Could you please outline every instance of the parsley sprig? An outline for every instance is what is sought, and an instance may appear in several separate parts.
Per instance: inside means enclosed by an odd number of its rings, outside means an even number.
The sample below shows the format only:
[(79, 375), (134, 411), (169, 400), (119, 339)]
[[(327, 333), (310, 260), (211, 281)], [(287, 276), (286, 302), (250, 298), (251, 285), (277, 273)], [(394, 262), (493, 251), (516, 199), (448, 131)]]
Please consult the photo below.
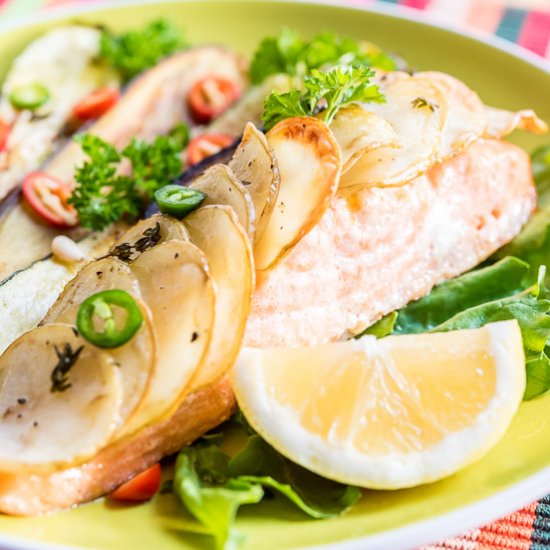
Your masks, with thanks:
[(298, 116), (316, 116), (328, 124), (330, 124), (339, 109), (346, 104), (354, 102), (382, 102), (386, 100), (376, 84), (371, 84), (370, 80), (374, 74), (373, 70), (368, 67), (351, 67), (338, 67), (326, 73), (314, 69), (305, 79), (303, 92), (295, 90), (285, 93), (274, 92), (265, 100), (262, 118), (266, 132), (283, 119)]
[(157, 64), (159, 60), (179, 50), (184, 49), (187, 45), (179, 29), (166, 20), (160, 19), (151, 22), (142, 28), (132, 30), (119, 35), (105, 29), (102, 33), (100, 44), (100, 57), (115, 69), (120, 75), (123, 81), (126, 82), (145, 70)]
[[(89, 158), (75, 172), (76, 187), (69, 201), (75, 208), (82, 226), (95, 230), (100, 230), (125, 217), (131, 220), (137, 218), (152, 200), (155, 191), (170, 182), (181, 173), (183, 166), (180, 153), (188, 143), (188, 128), (183, 124), (178, 126), (167, 135), (159, 136), (150, 144), (135, 138), (122, 152), (98, 137), (90, 134), (79, 135), (75, 139), (82, 147), (83, 151)], [(131, 163), (131, 175), (120, 174), (119, 168), (122, 161)]]
[(396, 60), (372, 44), (340, 36), (333, 32), (325, 32), (318, 34), (308, 41), (302, 39), (295, 31), (284, 28), (278, 36), (266, 37), (259, 45), (254, 55), (250, 68), (250, 77), (253, 84), (259, 84), (272, 74), (283, 73), (295, 76), (303, 76), (313, 69), (328, 69), (335, 66), (345, 65), (362, 66), (370, 66), (386, 70), (395, 70), (397, 66)]

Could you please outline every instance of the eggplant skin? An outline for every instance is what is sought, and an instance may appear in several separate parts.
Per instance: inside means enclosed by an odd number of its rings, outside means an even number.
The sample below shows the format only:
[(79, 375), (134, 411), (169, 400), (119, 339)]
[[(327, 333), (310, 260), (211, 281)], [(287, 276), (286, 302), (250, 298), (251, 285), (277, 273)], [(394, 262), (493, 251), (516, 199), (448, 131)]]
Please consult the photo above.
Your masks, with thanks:
[[(202, 46), (183, 51), (166, 58), (155, 67), (133, 80), (119, 102), (108, 112), (90, 127), (87, 131), (107, 141), (120, 149), (126, 146), (134, 137), (148, 141), (168, 132), (180, 121), (192, 122), (185, 99), (192, 84), (210, 73), (233, 79), (244, 89), (246, 85), (246, 72), (243, 58), (227, 49), (219, 46)], [(61, 232), (45, 224), (30, 212), (23, 202), (18, 201), (0, 215), (0, 281), (15, 271), (28, 266), (49, 252), (52, 239)], [(74, 183), (73, 179), (75, 167), (81, 164), (85, 158), (80, 146), (71, 142), (45, 164), (43, 170), (64, 181)], [(80, 237), (71, 233), (72, 238)]]

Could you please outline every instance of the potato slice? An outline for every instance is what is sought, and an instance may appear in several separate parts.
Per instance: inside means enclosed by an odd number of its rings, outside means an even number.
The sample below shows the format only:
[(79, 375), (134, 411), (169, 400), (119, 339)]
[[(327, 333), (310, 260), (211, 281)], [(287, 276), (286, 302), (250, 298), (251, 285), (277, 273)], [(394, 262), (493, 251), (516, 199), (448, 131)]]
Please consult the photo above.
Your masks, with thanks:
[(309, 117), (297, 117), (284, 120), (271, 129), (267, 135), (268, 144), (273, 148), (279, 165), (281, 183), (277, 202), (262, 237), (255, 245), (254, 256), (257, 270), (264, 271), (273, 267), (285, 254), (288, 250), (310, 231), (324, 213), (337, 189), (340, 172), (341, 160), (340, 148), (328, 126), (318, 119)]
[(138, 296), (140, 292), (138, 283), (136, 278), (126, 263), (113, 257), (108, 257), (90, 263), (83, 267), (77, 274), (73, 280), (68, 283), (46, 315), (41, 324), (46, 324), (56, 322), (74, 324), (75, 318), (73, 312), (85, 299), (94, 294), (105, 290), (114, 289), (124, 290)]
[(78, 336), (70, 325), (52, 324), (32, 329), (13, 342), (0, 358), (0, 468), (4, 471), (26, 469), (49, 471), (78, 464), (92, 456), (108, 442), (121, 420), (119, 412), (122, 399), (122, 389), (119, 370), (109, 353), (94, 347)]
[(198, 248), (189, 242), (173, 240), (158, 245), (144, 252), (130, 265), (139, 282), (142, 297), (150, 308), (157, 340), (156, 368), (147, 393), (136, 412), (122, 430), (122, 434), (130, 434), (144, 426), (169, 417), (184, 399), (189, 381), (201, 365), (209, 348), (215, 313), (215, 289), (208, 271), (207, 261)]
[(172, 217), (160, 214), (156, 214), (148, 218), (141, 220), (133, 226), (127, 231), (116, 241), (111, 249), (111, 254), (125, 261), (130, 261), (134, 260), (143, 252), (149, 248), (156, 245), (169, 240), (190, 240), (183, 225), (180, 221)]
[(517, 129), (523, 130), (535, 134), (545, 134), (548, 130), (548, 124), (539, 118), (533, 110), (522, 110), (515, 112), (505, 110), (491, 107), (486, 107), (488, 119), (484, 137), (499, 139), (505, 137)]
[(251, 197), (254, 205), (256, 219), (255, 240), (259, 239), (264, 231), (274, 207), (279, 190), (280, 180), (278, 164), (273, 152), (269, 146), (265, 135), (256, 128), (252, 123), (248, 123), (245, 128), (242, 139), (229, 165), (234, 174), (245, 186)]
[(246, 188), (237, 178), (233, 172), (228, 166), (222, 164), (218, 164), (209, 168), (198, 178), (193, 183), (190, 187), (201, 191), (207, 195), (203, 205), (222, 205), (231, 206), (235, 212), (241, 225), (247, 232), (251, 240), (254, 238), (256, 217), (252, 197)]
[(339, 110), (331, 125), (331, 129), (342, 150), (342, 173), (346, 172), (354, 165), (357, 160), (367, 152), (383, 146), (396, 147), (399, 142), (397, 135), (391, 124), (387, 121), (374, 113), (367, 111), (357, 104), (351, 104)]
[(392, 124), (399, 139), (400, 147), (380, 147), (363, 155), (348, 172), (342, 176), (340, 185), (344, 187), (359, 186), (397, 186), (402, 185), (425, 171), (437, 160), (441, 139), (441, 133), (446, 117), (446, 102), (443, 95), (436, 86), (425, 79), (411, 77), (405, 74), (400, 74), (389, 77), (382, 87), (388, 101), (383, 104), (364, 104), (363, 108), (380, 116)]
[[(150, 310), (144, 302), (138, 298), (140, 291), (136, 277), (126, 263), (112, 257), (88, 263), (66, 287), (49, 311), (42, 323), (64, 323), (75, 326), (79, 306), (88, 297), (99, 292), (112, 289), (123, 290), (132, 294), (140, 307), (144, 320), (143, 325), (130, 342), (121, 347), (108, 350), (120, 370), (123, 396), (120, 414), (123, 420), (130, 417), (146, 394), (155, 367), (156, 345)], [(117, 321), (122, 325), (126, 320), (122, 315)]]
[(192, 242), (204, 252), (208, 260), (208, 264), (217, 289), (216, 295), (215, 318), (211, 344), (206, 360), (195, 374), (190, 386), (190, 391), (210, 383), (232, 367), (239, 352), (250, 308), (252, 294), (254, 287), (254, 274), (252, 252), (246, 233), (239, 223), (233, 210), (226, 206), (205, 206), (195, 211), (185, 218), (185, 223)]
[(485, 106), (477, 94), (461, 81), (445, 73), (428, 71), (415, 73), (415, 78), (422, 78), (435, 85), (445, 97), (447, 106), (446, 118), (443, 127), (440, 146), (437, 160), (442, 161), (460, 153), (474, 141), (482, 136), (487, 124), (487, 114)]

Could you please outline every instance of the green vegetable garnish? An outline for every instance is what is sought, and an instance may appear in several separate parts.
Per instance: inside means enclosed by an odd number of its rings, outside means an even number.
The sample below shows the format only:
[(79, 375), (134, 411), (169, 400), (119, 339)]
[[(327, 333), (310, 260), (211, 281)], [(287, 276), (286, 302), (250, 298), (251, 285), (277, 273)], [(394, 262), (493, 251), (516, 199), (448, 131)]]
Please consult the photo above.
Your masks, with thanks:
[(184, 217), (191, 212), (200, 206), (206, 198), (205, 194), (199, 191), (178, 185), (172, 184), (163, 187), (157, 190), (154, 195), (156, 201), (159, 207), (160, 212), (170, 215), (180, 219)]
[[(181, 153), (188, 141), (188, 131), (186, 125), (179, 125), (169, 135), (157, 137), (151, 144), (135, 139), (124, 149), (119, 152), (111, 145), (93, 135), (85, 134), (76, 137), (75, 140), (80, 143), (84, 152), (90, 158), (74, 172), (77, 184), (69, 203), (74, 205), (81, 223), (84, 227), (96, 230), (100, 230), (125, 217), (131, 220), (135, 219), (153, 199), (154, 192), (171, 181), (181, 173), (183, 167)], [(117, 173), (120, 162), (124, 159), (130, 160), (132, 170), (132, 176), (121, 175)]]
[(243, 538), (234, 527), (235, 515), (242, 504), (254, 504), (260, 502), (266, 493), (275, 493), (286, 499), (309, 517), (319, 519), (337, 516), (349, 509), (362, 496), (358, 488), (337, 483), (318, 476), (286, 459), (271, 447), (239, 418), (237, 413), (232, 419), (246, 427), (246, 438), (239, 451), (231, 458), (220, 447), (235, 434), (235, 423), (229, 422), (215, 434), (201, 438), (198, 442), (180, 452), (177, 460), (173, 488), (187, 510), (201, 525), (190, 522), (172, 522), (172, 526), (188, 531), (211, 534), (215, 538), (217, 550), (235, 548)]
[(315, 69), (306, 77), (304, 82), (305, 92), (295, 90), (282, 94), (275, 91), (265, 100), (262, 120), (266, 131), (282, 120), (296, 116), (316, 116), (328, 124), (330, 124), (339, 109), (348, 103), (357, 102), (384, 102), (385, 100), (377, 85), (371, 84), (370, 80), (374, 74), (373, 70), (367, 67), (338, 67), (325, 74)]
[(302, 76), (314, 69), (327, 69), (338, 65), (371, 66), (386, 70), (395, 70), (397, 66), (395, 60), (375, 46), (365, 42), (359, 42), (349, 38), (339, 36), (332, 32), (324, 32), (315, 36), (309, 41), (303, 40), (295, 31), (285, 28), (276, 36), (263, 39), (253, 57), (250, 68), (250, 77), (253, 84), (259, 84), (272, 74), (283, 73), (295, 76)]
[[(123, 290), (107, 290), (90, 296), (80, 305), (77, 316), (77, 328), (80, 334), (93, 345), (103, 348), (117, 348), (130, 341), (140, 328), (143, 322), (143, 316), (139, 307), (131, 295)], [(118, 327), (112, 305), (125, 311), (125, 321), (123, 327)], [(96, 319), (102, 324), (101, 329), (96, 328)]]
[(15, 108), (20, 109), (36, 110), (43, 105), (49, 100), (50, 96), (48, 89), (44, 85), (37, 83), (19, 86), (13, 89), (9, 95), (9, 101)]
[(108, 31), (102, 33), (100, 45), (100, 57), (113, 67), (120, 75), (123, 81), (126, 82), (145, 70), (154, 66), (163, 58), (185, 48), (187, 44), (180, 30), (167, 21), (161, 19), (149, 23), (145, 27), (117, 35)]

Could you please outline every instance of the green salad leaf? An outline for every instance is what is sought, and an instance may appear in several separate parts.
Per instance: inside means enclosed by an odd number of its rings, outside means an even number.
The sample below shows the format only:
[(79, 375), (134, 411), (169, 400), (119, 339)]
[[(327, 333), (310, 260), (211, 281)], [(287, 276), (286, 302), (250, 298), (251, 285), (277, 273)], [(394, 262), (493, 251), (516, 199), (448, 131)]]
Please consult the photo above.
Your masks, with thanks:
[(374, 75), (373, 70), (368, 67), (338, 67), (326, 73), (313, 69), (310, 74), (305, 77), (304, 84), (305, 89), (302, 93), (296, 90), (281, 94), (276, 91), (269, 95), (265, 101), (262, 119), (266, 132), (282, 120), (296, 116), (316, 116), (329, 125), (341, 107), (352, 102), (382, 102), (386, 100), (376, 84), (371, 84), (370, 80)]
[[(186, 509), (216, 541), (216, 548), (225, 550), (236, 547), (243, 538), (233, 525), (240, 505), (258, 503), (265, 497), (275, 493), (286, 499), (311, 518), (322, 519), (340, 515), (357, 502), (361, 495), (358, 488), (337, 483), (321, 477), (289, 461), (267, 444), (261, 437), (254, 433), (245, 421), (235, 418), (235, 425), (239, 424), (246, 439), (238, 452), (232, 458), (221, 449), (226, 438), (226, 430), (202, 438), (190, 447), (181, 451), (177, 459), (173, 485), (174, 491)], [(190, 527), (194, 532), (200, 531), (192, 523)], [(187, 529), (186, 523), (181, 523), (178, 528)]]
[(264, 38), (259, 45), (253, 57), (250, 67), (250, 77), (253, 84), (261, 84), (268, 76), (279, 73), (284, 73), (295, 76), (302, 76), (314, 69), (327, 69), (338, 65), (371, 66), (386, 70), (395, 70), (397, 66), (396, 60), (372, 44), (340, 36), (333, 32), (323, 32), (316, 35), (309, 41), (302, 39), (298, 33), (288, 28), (283, 28), (279, 35)]
[(100, 46), (100, 58), (105, 61), (119, 73), (125, 83), (145, 70), (154, 66), (163, 58), (185, 48), (187, 44), (180, 30), (168, 21), (160, 19), (149, 23), (141, 29), (136, 29), (120, 34), (116, 34), (107, 30), (102, 31)]
[(524, 281), (529, 271), (529, 265), (517, 258), (507, 257), (491, 266), (476, 270), (437, 286), (432, 290), (430, 294), (419, 300), (411, 303), (399, 312), (394, 328), (394, 333), (419, 333), (431, 330), (466, 310), (513, 295), (525, 289)]
[[(75, 208), (82, 226), (95, 230), (100, 230), (125, 217), (130, 220), (135, 219), (152, 200), (156, 190), (169, 183), (181, 173), (183, 167), (181, 153), (188, 141), (188, 128), (181, 123), (166, 136), (157, 136), (151, 144), (135, 139), (121, 151), (96, 136), (89, 134), (80, 134), (75, 138), (88, 158), (75, 172), (76, 187), (69, 201)], [(132, 176), (119, 174), (119, 165), (125, 159), (131, 163)]]
[(368, 327), (361, 333), (355, 336), (355, 338), (359, 338), (367, 334), (373, 335), (377, 338), (381, 338), (391, 334), (394, 330), (394, 327), (398, 317), (398, 312), (394, 311), (384, 317), (372, 325)]

